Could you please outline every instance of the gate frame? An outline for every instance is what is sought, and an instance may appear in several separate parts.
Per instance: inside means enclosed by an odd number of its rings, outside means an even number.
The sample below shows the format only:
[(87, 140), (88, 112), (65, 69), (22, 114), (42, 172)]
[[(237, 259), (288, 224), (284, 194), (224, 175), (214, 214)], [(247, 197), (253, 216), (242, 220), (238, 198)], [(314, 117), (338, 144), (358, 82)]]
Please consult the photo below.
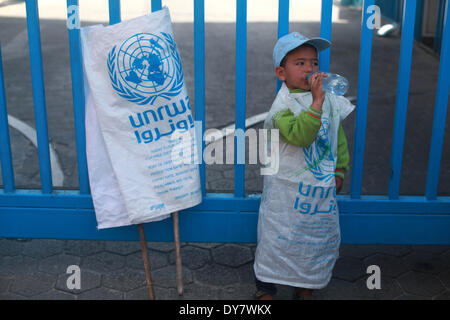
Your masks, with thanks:
[[(447, 1), (444, 25), (432, 137), (429, 159), (426, 192), (425, 196), (399, 196), (399, 189), (407, 103), (408, 97), (416, 0), (404, 0), (401, 52), (399, 69), (409, 73), (406, 85), (400, 71), (396, 106), (389, 192), (387, 196), (362, 196), (361, 192), (373, 30), (369, 29), (366, 24), (369, 14), (366, 9), (374, 4), (374, 0), (365, 0), (363, 5), (355, 134), (351, 188), (350, 195), (338, 195), (342, 243), (413, 244), (450, 244), (450, 197), (437, 197), (437, 189), (444, 134), (450, 76), (446, 71), (450, 69), (450, 21)], [(26, 0), (33, 91), (38, 139), (38, 145), (42, 190), (16, 190), (14, 184), (7, 121), (2, 68), (0, 71), (0, 114), (1, 154), (4, 190), (0, 190), (0, 237), (108, 240), (140, 240), (134, 226), (97, 230), (92, 200), (90, 196), (86, 162), (84, 124), (84, 99), (81, 51), (79, 29), (69, 30), (70, 52), (80, 190), (54, 190), (52, 185), (49, 155), (37, 0)], [(244, 188), (244, 164), (238, 164), (235, 168), (235, 194), (205, 193), (205, 164), (200, 164), (201, 182), (204, 199), (200, 205), (180, 212), (180, 236), (182, 241), (197, 242), (255, 242), (260, 195), (246, 195)], [(245, 130), (246, 75), (245, 71), (247, 38), (246, 0), (237, 0), (236, 41), (236, 130)], [(204, 132), (205, 108), (205, 37), (204, 0), (194, 0), (195, 99), (196, 103), (195, 121), (202, 121)], [(151, 241), (173, 241), (171, 218), (163, 221), (145, 224), (146, 238)], [(322, 0), (321, 37), (331, 40), (331, 20), (332, 0)], [(279, 0), (278, 37), (288, 33), (289, 0)], [(109, 0), (110, 23), (120, 22), (120, 0)], [(330, 48), (320, 55), (321, 70), (327, 71), (329, 67)], [(161, 9), (161, 0), (152, 0), (152, 11)], [(78, 5), (78, 0), (67, 0), (67, 6)]]

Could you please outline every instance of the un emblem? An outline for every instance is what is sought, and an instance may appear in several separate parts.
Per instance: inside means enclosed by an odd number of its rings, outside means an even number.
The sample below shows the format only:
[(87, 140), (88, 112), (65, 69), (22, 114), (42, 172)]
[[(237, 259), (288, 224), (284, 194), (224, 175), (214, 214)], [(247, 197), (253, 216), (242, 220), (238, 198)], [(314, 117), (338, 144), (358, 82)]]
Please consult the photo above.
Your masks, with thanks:
[(159, 98), (169, 100), (181, 92), (183, 85), (183, 74), (181, 64), (181, 60), (174, 40), (171, 35), (164, 33), (155, 34), (145, 33), (140, 33), (132, 36), (125, 40), (120, 47), (114, 46), (109, 53), (107, 63), (108, 71), (112, 86), (118, 95), (130, 101), (141, 105), (152, 104)]
[(305, 160), (309, 167), (311, 172), (317, 180), (323, 180), (327, 182), (334, 177), (334, 160), (333, 155), (328, 137), (329, 122), (328, 118), (322, 118), (322, 124), (315, 140), (315, 143), (307, 147), (303, 148), (303, 151), (305, 156)]

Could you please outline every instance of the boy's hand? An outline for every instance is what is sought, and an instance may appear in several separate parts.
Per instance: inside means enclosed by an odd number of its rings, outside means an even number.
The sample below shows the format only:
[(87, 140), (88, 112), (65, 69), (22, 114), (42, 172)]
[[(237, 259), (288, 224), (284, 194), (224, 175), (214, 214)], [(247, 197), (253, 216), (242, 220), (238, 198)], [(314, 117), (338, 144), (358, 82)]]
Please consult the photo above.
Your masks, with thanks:
[(336, 194), (339, 194), (340, 190), (341, 191), (343, 184), (343, 179), (337, 176), (335, 176), (336, 190)]
[(311, 91), (313, 99), (312, 107), (318, 111), (322, 111), (322, 107), (325, 97), (325, 93), (322, 87), (322, 78), (327, 77), (327, 73), (317, 73), (312, 75), (309, 81), (310, 83)]

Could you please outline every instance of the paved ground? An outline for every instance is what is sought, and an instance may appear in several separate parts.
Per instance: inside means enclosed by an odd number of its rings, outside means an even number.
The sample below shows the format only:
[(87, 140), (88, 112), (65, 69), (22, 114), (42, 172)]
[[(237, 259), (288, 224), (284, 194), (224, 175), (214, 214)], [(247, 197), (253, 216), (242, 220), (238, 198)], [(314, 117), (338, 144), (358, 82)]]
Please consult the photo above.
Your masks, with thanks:
[[(60, 240), (21, 240), (1, 239), (0, 244), (0, 299), (148, 299), (139, 242), (116, 242)], [(365, 245), (343, 245), (329, 285), (324, 289), (316, 291), (316, 297), (321, 300), (338, 299), (450, 299), (450, 246), (420, 246), (398, 245), (385, 246)], [(173, 243), (153, 243), (148, 244), (156, 300), (175, 299), (204, 299), (208, 300), (221, 299), (251, 299), (255, 290), (252, 270), (255, 244), (183, 243), (181, 250), (183, 265), (184, 296), (177, 296), (176, 284), (175, 261)], [(366, 283), (369, 275), (366, 268), (371, 265), (378, 265), (381, 271), (381, 289), (368, 290)], [(81, 289), (68, 289), (67, 280), (70, 275), (66, 272), (69, 265), (78, 265), (81, 270)], [(292, 288), (279, 285), (277, 299), (291, 299)]]
[[(112, 242), (61, 240), (0, 239), (0, 299), (146, 299), (145, 279), (139, 245), (135, 242)], [(318, 299), (450, 299), (450, 246), (411, 246), (343, 245), (332, 279), (328, 287), (317, 292)], [(64, 175), (63, 188), (78, 188), (67, 38), (64, 16), (66, 11), (50, 10), (58, 1), (38, 1), (41, 6), (41, 30), (50, 141), (57, 152)], [(400, 39), (374, 37), (363, 187), (362, 194), (385, 194), (388, 186), (390, 146), (395, 99)], [(251, 299), (254, 290), (252, 267), (255, 244), (183, 243), (182, 251), (185, 292), (183, 299)], [(401, 190), (401, 194), (422, 195), (424, 190), (439, 60), (416, 44), (414, 48)], [(220, 128), (234, 122), (234, 25), (225, 13), (233, 15), (233, 10), (218, 7), (207, 15), (206, 35), (207, 59), (207, 128)], [(9, 114), (33, 127), (34, 120), (24, 8), (20, 1), (0, 1), (0, 30)], [(261, 12), (248, 23), (247, 117), (267, 111), (274, 97), (275, 88), (271, 54), (276, 36), (276, 24), (269, 15), (276, 17), (276, 9)], [(357, 94), (360, 10), (334, 7), (333, 44), (331, 59), (331, 70), (347, 77), (351, 84), (349, 97)], [(148, 243), (157, 299), (177, 299), (173, 247), (172, 243)], [(17, 187), (40, 188), (36, 147), (16, 129), (10, 129)], [(193, 101), (193, 24), (179, 11), (175, 12), (174, 32), (183, 61), (186, 83)], [(308, 10), (294, 10), (290, 28), (311, 36), (319, 34), (318, 1), (308, 1)], [(207, 166), (207, 190), (213, 192), (233, 191), (234, 170), (232, 165)], [(443, 153), (439, 190), (440, 195), (450, 195), (450, 153)], [(258, 174), (259, 166), (246, 166), (246, 192), (261, 192), (263, 178)], [(81, 269), (81, 290), (69, 290), (66, 285), (68, 265), (78, 265)], [(368, 265), (378, 265), (381, 269), (381, 290), (367, 290)], [(100, 18), (95, 14), (108, 12), (103, 7), (93, 11), (86, 10), (86, 25), (106, 21), (106, 14)], [(344, 124), (352, 153), (354, 113)], [(280, 286), (279, 299), (291, 299), (291, 289)], [(350, 178), (348, 174), (342, 193), (348, 193)], [(122, 7), (123, 12), (135, 12), (137, 5), (133, 8)], [(444, 150), (450, 149), (450, 139), (444, 141)], [(185, 2), (175, 0), (177, 8)]]

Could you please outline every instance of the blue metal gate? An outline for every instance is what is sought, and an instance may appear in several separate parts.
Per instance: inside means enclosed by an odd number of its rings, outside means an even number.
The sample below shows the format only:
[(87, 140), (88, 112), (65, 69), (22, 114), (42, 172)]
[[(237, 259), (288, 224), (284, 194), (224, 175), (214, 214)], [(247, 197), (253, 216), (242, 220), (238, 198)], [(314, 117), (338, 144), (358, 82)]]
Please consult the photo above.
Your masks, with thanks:
[[(400, 196), (399, 191), (407, 109), (416, 5), (417, 0), (405, 0), (403, 7), (402, 31), (394, 128), (391, 158), (391, 174), (387, 194), (383, 196), (361, 196), (371, 58), (373, 30), (368, 27), (366, 22), (371, 15), (370, 6), (374, 4), (374, 0), (364, 0), (361, 32), (356, 120), (351, 187), (350, 195), (338, 196), (341, 219), (342, 241), (346, 243), (375, 243), (450, 244), (450, 197), (437, 196), (440, 165), (442, 156), (446, 113), (450, 84), (450, 18), (448, 4), (445, 12), (432, 137), (430, 144), (426, 191), (424, 196)], [(86, 161), (84, 127), (84, 98), (79, 29), (69, 29), (71, 71), (76, 133), (77, 158), (79, 177), (79, 190), (54, 190), (52, 185), (43, 76), (37, 0), (26, 0), (26, 7), (35, 115), (38, 138), (38, 150), (42, 189), (38, 190), (17, 190), (15, 186), (11, 156), (3, 78), (3, 72), (0, 64), (0, 142), (3, 188), (0, 192), (0, 237), (75, 239), (139, 240), (135, 226), (101, 230), (97, 230), (92, 200), (90, 194)], [(182, 241), (235, 242), (254, 242), (256, 238), (256, 225), (260, 199), (258, 195), (246, 195), (244, 189), (244, 164), (236, 164), (235, 169), (235, 194), (217, 194), (205, 192), (205, 165), (201, 164), (201, 179), (204, 201), (199, 206), (180, 212), (180, 235)], [(237, 0), (236, 31), (236, 76), (235, 117), (236, 129), (245, 130), (246, 87), (247, 0)], [(194, 0), (195, 121), (205, 122), (205, 33), (204, 0)], [(146, 224), (147, 239), (151, 241), (172, 241), (172, 224), (169, 220)], [(321, 36), (331, 40), (332, 0), (322, 0)], [(289, 0), (279, 0), (278, 37), (289, 32)], [(109, 0), (109, 15), (111, 24), (120, 22), (120, 0)], [(329, 49), (320, 56), (322, 70), (329, 70), (330, 53)], [(161, 0), (152, 0), (152, 10), (161, 9)], [(77, 0), (67, 0), (67, 6), (78, 5)]]

